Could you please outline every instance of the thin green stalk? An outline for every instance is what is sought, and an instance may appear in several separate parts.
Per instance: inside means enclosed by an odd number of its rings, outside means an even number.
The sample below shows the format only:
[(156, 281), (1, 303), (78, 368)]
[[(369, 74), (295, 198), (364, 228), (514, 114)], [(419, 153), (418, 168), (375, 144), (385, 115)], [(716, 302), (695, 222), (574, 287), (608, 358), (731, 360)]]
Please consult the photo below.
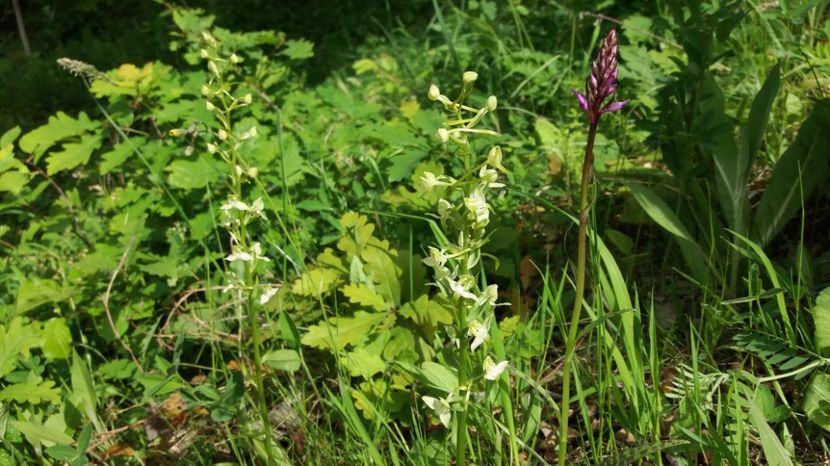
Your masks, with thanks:
[[(456, 465), (462, 466), (466, 464), (467, 416), (467, 400), (466, 396), (468, 380), (468, 347), (465, 341), (461, 343), (459, 350), (459, 391), (464, 390), (465, 395), (463, 403), (463, 408), (457, 417), (456, 432), (457, 430), (456, 449)], [(466, 314), (464, 304), (460, 302), (459, 307), (459, 331), (463, 334), (466, 330)]]
[(566, 346), (565, 358), (563, 366), (562, 398), (560, 412), (560, 431), (558, 441), (558, 466), (565, 466), (568, 428), (567, 414), (570, 401), (570, 367), (573, 359), (584, 295), (587, 251), (587, 227), (589, 215), (589, 188), (593, 173), (593, 149), (597, 128), (597, 121), (592, 121), (590, 125), (583, 166), (581, 185), (577, 267), (576, 278), (576, 292)]

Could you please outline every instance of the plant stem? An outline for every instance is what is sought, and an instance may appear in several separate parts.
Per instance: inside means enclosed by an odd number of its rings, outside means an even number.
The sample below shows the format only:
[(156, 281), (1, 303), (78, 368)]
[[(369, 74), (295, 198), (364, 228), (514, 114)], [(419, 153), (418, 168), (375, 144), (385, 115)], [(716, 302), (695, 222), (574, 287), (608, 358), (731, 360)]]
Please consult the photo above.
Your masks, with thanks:
[(593, 149), (597, 126), (597, 120), (590, 123), (583, 165), (581, 185), (577, 269), (576, 276), (576, 292), (570, 325), (566, 342), (566, 351), (563, 367), (562, 398), (560, 410), (560, 431), (558, 441), (558, 466), (565, 466), (568, 428), (568, 419), (570, 380), (570, 367), (572, 362), (584, 296), (587, 252), (587, 227), (589, 215), (589, 188), (593, 173)]
[[(468, 380), (468, 347), (466, 342), (463, 338), (459, 351), (459, 394), (464, 391), (463, 409), (459, 413), (457, 417), (456, 432), (456, 466), (462, 466), (466, 464), (467, 416), (467, 400), (466, 396)], [(459, 328), (462, 336), (466, 331), (466, 312), (463, 302), (459, 306)]]

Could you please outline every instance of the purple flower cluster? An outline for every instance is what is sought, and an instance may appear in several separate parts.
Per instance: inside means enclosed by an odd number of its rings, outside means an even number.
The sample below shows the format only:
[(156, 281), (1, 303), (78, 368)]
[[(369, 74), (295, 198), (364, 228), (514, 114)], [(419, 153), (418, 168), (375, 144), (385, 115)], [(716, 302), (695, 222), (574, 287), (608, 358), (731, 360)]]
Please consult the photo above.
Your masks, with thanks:
[(618, 43), (616, 30), (611, 29), (603, 41), (598, 57), (592, 64), (591, 72), (586, 82), (586, 95), (574, 89), (573, 92), (577, 99), (582, 110), (588, 114), (591, 124), (597, 124), (601, 114), (616, 111), (624, 107), (630, 101), (628, 100), (614, 102), (603, 105), (604, 101), (616, 92), (617, 83)]

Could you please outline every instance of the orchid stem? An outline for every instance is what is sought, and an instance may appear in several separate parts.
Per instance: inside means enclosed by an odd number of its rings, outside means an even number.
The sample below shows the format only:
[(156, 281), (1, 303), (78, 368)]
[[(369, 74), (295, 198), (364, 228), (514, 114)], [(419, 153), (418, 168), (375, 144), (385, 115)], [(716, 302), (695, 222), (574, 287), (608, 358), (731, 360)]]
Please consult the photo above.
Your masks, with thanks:
[(584, 297), (587, 253), (587, 228), (589, 216), (589, 188), (593, 175), (593, 147), (597, 129), (598, 117), (590, 124), (583, 165), (581, 184), (580, 207), (576, 280), (576, 292), (570, 325), (567, 338), (565, 358), (563, 366), (562, 398), (559, 416), (560, 430), (558, 441), (558, 466), (565, 466), (566, 457), (568, 426), (568, 415), (570, 399), (570, 367), (573, 359), (580, 318)]

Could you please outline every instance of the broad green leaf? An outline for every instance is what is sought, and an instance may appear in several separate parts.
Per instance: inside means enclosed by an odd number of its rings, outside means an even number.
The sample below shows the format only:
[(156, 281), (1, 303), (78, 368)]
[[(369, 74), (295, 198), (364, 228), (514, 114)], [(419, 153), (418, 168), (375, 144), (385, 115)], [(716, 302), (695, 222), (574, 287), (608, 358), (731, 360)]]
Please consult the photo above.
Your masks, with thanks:
[(317, 268), (304, 273), (301, 277), (295, 280), (292, 286), (292, 293), (302, 296), (316, 297), (329, 292), (340, 277), (340, 273), (335, 270), (327, 268)]
[(371, 333), (372, 329), (386, 320), (387, 313), (368, 313), (364, 311), (356, 311), (353, 317), (337, 317), (329, 318), (327, 323), (323, 321), (316, 325), (309, 327), (308, 332), (300, 339), (303, 344), (321, 349), (342, 349), (350, 345), (355, 345)]
[(70, 373), (72, 388), (71, 400), (95, 427), (97, 431), (102, 432), (104, 427), (97, 415), (97, 405), (98, 401), (93, 382), (92, 376), (89, 371), (83, 358), (74, 350), (70, 369)]
[(815, 337), (817, 346), (820, 353), (826, 357), (830, 357), (830, 287), (823, 290), (819, 295), (813, 308), (812, 313), (815, 325)]
[(767, 245), (784, 227), (791, 217), (795, 214), (817, 186), (826, 180), (830, 163), (830, 124), (830, 99), (817, 101), (813, 110), (802, 125), (796, 139), (779, 160), (776, 165), (770, 182), (762, 197), (754, 217), (753, 238), (763, 246)]
[(299, 349), (300, 345), (300, 340), (299, 333), (291, 317), (288, 312), (284, 311), (280, 313), (278, 322), (281, 336), (292, 349)]
[(399, 305), (401, 300), (401, 282), (402, 270), (397, 263), (397, 251), (390, 248), (388, 241), (384, 240), (382, 241), (372, 237), (362, 251), (361, 257), (365, 262), (365, 272), (372, 278), (376, 285), (376, 290), (379, 295), (383, 297), (385, 301), (390, 303), (395, 306)]
[(825, 430), (830, 432), (830, 374), (818, 372), (812, 378), (803, 396), (802, 408), (808, 419)]
[(760, 442), (766, 458), (768, 466), (793, 466), (793, 462), (788, 451), (784, 447), (779, 438), (771, 428), (762, 410), (753, 399), (747, 399), (747, 404), (751, 421), (759, 433)]
[(458, 386), (458, 376), (453, 370), (441, 364), (431, 361), (426, 361), (421, 365), (420, 372), (420, 376), (432, 387), (440, 390), (446, 393), (452, 393)]
[(0, 391), (0, 401), (15, 401), (19, 403), (25, 403), (38, 404), (42, 402), (60, 403), (60, 389), (54, 387), (54, 381), (50, 380), (44, 381), (38, 376), (31, 372), (28, 378), (25, 382), (7, 386)]
[(280, 349), (276, 350), (270, 351), (263, 355), (262, 362), (272, 368), (289, 372), (296, 372), (301, 366), (301, 357), (297, 351), (290, 349)]
[(652, 190), (641, 185), (631, 183), (630, 188), (636, 200), (650, 218), (676, 238), (680, 247), (683, 255), (696, 278), (703, 279), (706, 275), (707, 266), (705, 261), (706, 255), (671, 208)]
[(374, 375), (383, 371), (385, 367), (385, 363), (379, 355), (364, 348), (360, 347), (346, 354), (340, 361), (349, 372), (352, 377), (362, 377), (366, 379), (370, 379)]
[(92, 152), (100, 146), (101, 140), (100, 135), (92, 135), (84, 134), (79, 143), (64, 143), (62, 151), (54, 151), (49, 154), (46, 159), (47, 167), (47, 172), (50, 176), (62, 171), (73, 169), (80, 165), (84, 165), (88, 162)]
[(217, 181), (222, 173), (216, 161), (207, 155), (190, 160), (175, 160), (167, 166), (168, 178), (169, 183), (175, 187), (187, 190), (203, 188), (209, 184)]
[(38, 158), (50, 147), (59, 141), (71, 136), (77, 136), (97, 128), (99, 122), (91, 121), (84, 112), (79, 113), (77, 120), (62, 112), (59, 112), (55, 115), (50, 117), (47, 123), (24, 135), (19, 141), (20, 148), (25, 152), (33, 154)]
[(51, 360), (60, 359), (66, 359), (70, 352), (72, 340), (71, 334), (66, 322), (65, 318), (53, 318), (46, 322), (42, 331), (42, 350), (47, 359)]
[(353, 303), (372, 308), (378, 311), (383, 311), (389, 309), (390, 305), (374, 290), (363, 284), (357, 285), (352, 285), (350, 284), (343, 287), (342, 290), (346, 297)]
[(57, 303), (63, 301), (72, 296), (75, 292), (74, 290), (62, 287), (52, 280), (32, 277), (23, 281), (18, 289), (15, 308), (15, 312), (19, 314), (27, 312), (40, 306), (49, 303)]
[(731, 132), (720, 134), (720, 142), (714, 156), (716, 172), (716, 182), (722, 207), (731, 229), (745, 236), (749, 226), (749, 205), (747, 185), (751, 168), (763, 139), (771, 107), (778, 90), (780, 74), (779, 67), (775, 66), (752, 103), (748, 121), (744, 129), (740, 149), (736, 144)]

